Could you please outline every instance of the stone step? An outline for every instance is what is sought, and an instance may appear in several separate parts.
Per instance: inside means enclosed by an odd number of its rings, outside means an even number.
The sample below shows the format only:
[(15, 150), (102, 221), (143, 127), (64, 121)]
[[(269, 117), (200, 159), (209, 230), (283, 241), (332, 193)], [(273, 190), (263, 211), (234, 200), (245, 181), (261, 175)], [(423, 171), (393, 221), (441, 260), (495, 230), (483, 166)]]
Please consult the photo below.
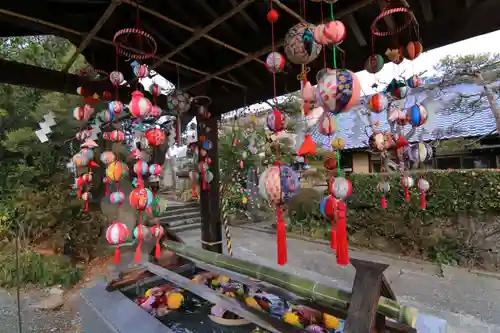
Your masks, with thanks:
[(190, 220), (202, 217), (199, 211), (191, 211), (193, 212), (188, 212), (180, 214), (168, 214), (161, 217), (160, 218), (161, 223), (175, 222), (177, 221)]
[(179, 215), (187, 213), (195, 213), (193, 212), (201, 213), (199, 205), (198, 207), (185, 207), (173, 209), (172, 210), (167, 208), (165, 212), (162, 216), (177, 215)]
[(196, 202), (180, 204), (177, 202), (167, 202), (167, 207), (166, 211), (169, 212), (173, 212), (173, 211), (185, 209), (190, 208), (192, 209), (195, 208), (199, 209), (200, 205)]
[(173, 227), (169, 228), (171, 230), (177, 233), (184, 231), (192, 230), (201, 228), (201, 224), (200, 223), (196, 223), (194, 224), (186, 224)]
[(201, 216), (199, 215), (188, 219), (180, 219), (167, 221), (163, 220), (159, 220), (161, 221), (160, 223), (167, 226), (172, 227), (180, 225), (184, 225), (189, 224), (196, 223), (200, 224), (201, 222)]

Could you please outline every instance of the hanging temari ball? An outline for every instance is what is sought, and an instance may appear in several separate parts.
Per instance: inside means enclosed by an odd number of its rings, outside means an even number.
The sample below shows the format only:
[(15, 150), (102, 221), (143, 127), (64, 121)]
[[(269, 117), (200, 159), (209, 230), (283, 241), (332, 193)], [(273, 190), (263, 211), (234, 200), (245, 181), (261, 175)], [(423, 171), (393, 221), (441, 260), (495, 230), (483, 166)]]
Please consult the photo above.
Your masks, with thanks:
[(151, 102), (146, 98), (144, 96), (141, 92), (136, 90), (132, 94), (132, 98), (129, 105), (129, 110), (133, 117), (135, 117), (141, 119), (148, 117), (151, 112), (152, 106)]
[(268, 169), (265, 180), (265, 184), (267, 199), (271, 202), (275, 204), (279, 204), (290, 199), (294, 195), (296, 194), (299, 188), (299, 180), (297, 175), (290, 167), (286, 166), (274, 166)]
[(279, 53), (277, 52), (272, 52), (267, 56), (265, 64), (267, 70), (272, 73), (275, 72), (282, 72), (285, 66), (285, 57)]
[(360, 96), (360, 84), (356, 75), (351, 71), (343, 69), (336, 69), (338, 70), (329, 69), (325, 75), (319, 80), (317, 87), (317, 95), (322, 105), (326, 110), (335, 114), (348, 111), (359, 102)]
[(176, 90), (171, 94), (167, 97), (167, 105), (169, 110), (176, 113), (177, 114), (181, 114), (190, 110), (190, 99), (189, 95), (180, 91)]
[(373, 112), (378, 114), (386, 109), (388, 105), (388, 100), (385, 94), (379, 93), (377, 93), (370, 98), (368, 104), (368, 108)]
[(124, 81), (124, 77), (122, 73), (118, 71), (114, 71), (110, 73), (109, 78), (111, 82), (114, 86), (120, 86)]
[(407, 85), (411, 88), (417, 88), (422, 84), (422, 80), (420, 80), (420, 78), (416, 75), (412, 75), (407, 81)]
[(269, 112), (267, 120), (267, 125), (270, 130), (275, 133), (280, 132), (284, 130), (286, 126), (286, 120), (284, 114), (280, 112), (277, 108), (274, 108), (273, 111)]
[(419, 56), (420, 56), (423, 50), (423, 47), (421, 43), (417, 41), (411, 41), (407, 44), (406, 48), (401, 48), (400, 52), (403, 56), (405, 58), (411, 60), (413, 60)]
[(384, 65), (384, 60), (382, 56), (378, 54), (374, 54), (368, 58), (365, 64), (365, 70), (370, 73), (374, 74), (380, 72), (382, 69)]
[(298, 23), (289, 30), (285, 36), (285, 40), (284, 49), (285, 55), (289, 61), (295, 64), (305, 64), (309, 63), (317, 58), (321, 52), (322, 46), (315, 41), (313, 33), (315, 28), (315, 25), (308, 23)]
[(423, 125), (426, 121), (428, 116), (428, 113), (425, 107), (421, 104), (415, 104), (407, 110), (407, 118), (411, 125), (416, 126), (414, 127)]

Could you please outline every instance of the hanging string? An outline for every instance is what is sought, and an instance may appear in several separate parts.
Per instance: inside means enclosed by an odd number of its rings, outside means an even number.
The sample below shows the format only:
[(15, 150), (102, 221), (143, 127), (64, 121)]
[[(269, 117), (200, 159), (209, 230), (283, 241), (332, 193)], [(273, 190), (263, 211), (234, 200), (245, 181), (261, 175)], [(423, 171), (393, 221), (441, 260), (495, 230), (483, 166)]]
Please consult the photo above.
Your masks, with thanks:
[[(333, 66), (335, 70), (337, 67), (337, 60), (336, 51), (336, 47), (335, 43), (332, 47), (333, 55)], [(335, 21), (333, 8), (333, 3), (331, 3), (330, 6), (330, 15), (331, 21)]]
[[(320, 4), (320, 10), (321, 20), (321, 24), (324, 24), (324, 18), (323, 5), (323, 1), (321, 1)], [(323, 66), (326, 70), (326, 64), (327, 66), (326, 59), (326, 47), (323, 47)]]

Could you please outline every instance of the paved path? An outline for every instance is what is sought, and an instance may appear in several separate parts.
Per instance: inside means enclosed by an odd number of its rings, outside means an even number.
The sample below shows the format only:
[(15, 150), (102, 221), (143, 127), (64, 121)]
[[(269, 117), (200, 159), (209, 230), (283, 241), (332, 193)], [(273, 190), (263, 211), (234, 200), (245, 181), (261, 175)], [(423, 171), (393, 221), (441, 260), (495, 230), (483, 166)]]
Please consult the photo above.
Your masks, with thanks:
[[(421, 312), (437, 316), (447, 320), (458, 333), (500, 333), (500, 280), (493, 278), (478, 276), (457, 268), (444, 268), (442, 272), (434, 265), (423, 263), (412, 263), (371, 254), (356, 252), (350, 252), (351, 257), (382, 262), (392, 265), (384, 273), (398, 296), (400, 302), (416, 307)], [(337, 267), (328, 246), (301, 240), (289, 239), (287, 243), (289, 263), (283, 269), (302, 276), (340, 287), (350, 289), (353, 281), (354, 271), (352, 267), (345, 268)], [(275, 266), (276, 256), (275, 236), (254, 230), (233, 227), (231, 232), (234, 255), (243, 259), (260, 263), (271, 266)], [(200, 230), (191, 230), (179, 234), (188, 245), (200, 246)]]

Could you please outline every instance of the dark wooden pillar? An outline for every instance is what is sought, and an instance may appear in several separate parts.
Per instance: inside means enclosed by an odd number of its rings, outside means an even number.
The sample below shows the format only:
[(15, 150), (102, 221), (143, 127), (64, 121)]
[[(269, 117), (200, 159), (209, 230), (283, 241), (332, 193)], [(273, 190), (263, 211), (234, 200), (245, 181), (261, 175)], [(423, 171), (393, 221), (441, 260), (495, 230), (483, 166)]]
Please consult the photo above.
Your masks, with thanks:
[[(216, 117), (204, 118), (197, 115), (197, 121), (198, 137), (203, 136), (212, 143), (211, 149), (207, 150), (208, 156), (211, 162), (209, 165), (209, 171), (213, 174), (213, 178), (207, 190), (203, 190), (200, 185), (200, 194), (201, 216), (202, 221), (201, 230), (201, 235), (202, 247), (207, 250), (223, 254), (220, 204), (219, 167), (218, 144), (218, 122)], [(202, 122), (205, 126), (199, 126)], [(204, 158), (200, 155), (200, 161)], [(206, 131), (208, 127), (210, 131)], [(200, 149), (202, 148), (200, 141)]]
[(377, 321), (377, 329), (386, 325), (382, 320), (386, 318), (378, 318), (376, 321), (376, 308), (381, 291), (382, 283), (384, 279), (383, 272), (389, 265), (356, 259), (351, 259), (351, 264), (355, 267), (356, 271), (354, 283), (352, 289), (352, 295), (344, 330), (345, 333), (372, 333)]

